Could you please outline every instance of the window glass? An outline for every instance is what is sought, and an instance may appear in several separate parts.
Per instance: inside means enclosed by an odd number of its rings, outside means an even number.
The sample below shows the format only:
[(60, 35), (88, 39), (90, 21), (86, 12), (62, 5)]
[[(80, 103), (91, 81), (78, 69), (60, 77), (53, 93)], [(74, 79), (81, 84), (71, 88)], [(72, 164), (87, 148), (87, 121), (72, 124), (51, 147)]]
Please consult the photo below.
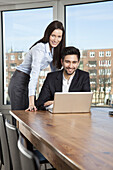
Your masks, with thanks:
[(105, 2), (89, 3), (83, 4), (69, 5), (65, 6), (65, 11), (66, 11), (65, 15), (66, 35), (66, 45), (69, 46), (73, 46), (72, 45), (80, 49), (81, 55), (81, 63), (80, 68), (90, 73), (90, 81), (91, 89), (94, 93), (93, 98), (92, 105), (100, 106), (112, 106), (113, 104), (113, 88), (111, 88), (113, 85), (113, 77), (112, 75), (113, 71), (113, 67), (111, 67), (113, 63), (113, 30), (113, 1), (107, 1)]
[[(2, 12), (3, 20), (3, 44), (4, 50), (3, 48), (4, 54), (4, 104), (10, 104), (10, 103), (8, 95), (8, 87), (10, 80), (10, 79), (13, 74), (15, 70), (17, 65), (21, 64), (23, 60), (26, 53), (33, 44), (37, 41), (42, 38), (45, 30), (47, 26), (53, 19), (53, 9), (52, 7), (48, 7), (46, 8), (30, 9), (22, 10), (10, 11), (6, 11)], [(39, 88), (37, 89), (38, 93), (39, 93)]]

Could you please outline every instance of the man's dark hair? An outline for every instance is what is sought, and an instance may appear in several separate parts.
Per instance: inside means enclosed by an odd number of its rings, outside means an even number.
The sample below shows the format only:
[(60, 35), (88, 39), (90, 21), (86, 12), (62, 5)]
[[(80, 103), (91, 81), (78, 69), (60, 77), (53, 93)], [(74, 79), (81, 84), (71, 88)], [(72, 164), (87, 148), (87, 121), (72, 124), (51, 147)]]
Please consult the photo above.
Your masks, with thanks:
[(80, 60), (80, 53), (79, 49), (76, 48), (72, 46), (68, 46), (70, 47), (64, 47), (62, 51), (61, 56), (62, 60), (64, 60), (65, 56), (68, 55), (74, 55), (72, 54), (77, 55), (78, 61)]

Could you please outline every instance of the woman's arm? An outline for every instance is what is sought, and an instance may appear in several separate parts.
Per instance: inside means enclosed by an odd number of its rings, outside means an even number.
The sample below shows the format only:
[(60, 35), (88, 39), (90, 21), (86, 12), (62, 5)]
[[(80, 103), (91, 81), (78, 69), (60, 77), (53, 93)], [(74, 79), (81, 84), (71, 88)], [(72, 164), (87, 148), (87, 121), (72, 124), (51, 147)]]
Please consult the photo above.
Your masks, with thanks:
[(37, 109), (35, 105), (34, 104), (34, 96), (29, 96), (29, 107), (24, 111), (36, 111)]
[(38, 80), (40, 69), (42, 62), (43, 58), (45, 57), (44, 46), (43, 44), (37, 44), (37, 46), (35, 46), (30, 52), (31, 57), (32, 56), (31, 71), (30, 76), (29, 87), (28, 85), (29, 91), (29, 107), (24, 111), (35, 111), (37, 110), (34, 103), (34, 98), (36, 90), (36, 88)]

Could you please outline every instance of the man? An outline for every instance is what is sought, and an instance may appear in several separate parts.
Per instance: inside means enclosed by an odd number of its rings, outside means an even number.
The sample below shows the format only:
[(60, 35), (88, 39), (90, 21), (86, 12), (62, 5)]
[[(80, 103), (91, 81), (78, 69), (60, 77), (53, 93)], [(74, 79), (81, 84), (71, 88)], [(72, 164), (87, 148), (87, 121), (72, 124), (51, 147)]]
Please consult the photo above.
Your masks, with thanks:
[(63, 69), (61, 70), (49, 73), (48, 74), (44, 83), (38, 99), (36, 102), (36, 107), (37, 105), (38, 110), (44, 110), (53, 103), (54, 97), (54, 93), (57, 92), (89, 92), (90, 90), (90, 84), (89, 73), (81, 70), (79, 69), (78, 68), (80, 61), (80, 53), (78, 49), (74, 47), (65, 47), (62, 52), (61, 58), (62, 56), (61, 62)]

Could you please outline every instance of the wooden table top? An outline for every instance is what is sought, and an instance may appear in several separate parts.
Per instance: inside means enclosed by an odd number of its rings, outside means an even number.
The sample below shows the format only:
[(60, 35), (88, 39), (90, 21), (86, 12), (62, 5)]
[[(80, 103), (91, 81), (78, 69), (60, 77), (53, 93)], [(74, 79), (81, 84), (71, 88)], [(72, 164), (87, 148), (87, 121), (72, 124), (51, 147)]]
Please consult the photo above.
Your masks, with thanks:
[(69, 169), (74, 169), (97, 170), (113, 170), (113, 117), (109, 117), (108, 110), (93, 108), (90, 113), (74, 114), (52, 114), (47, 111), (27, 112), (20, 110), (10, 112), (12, 116), (13, 116), (21, 123), (29, 129), (31, 133), (32, 133), (43, 143), (47, 144), (53, 151), (56, 154), (65, 162), (72, 168)]

